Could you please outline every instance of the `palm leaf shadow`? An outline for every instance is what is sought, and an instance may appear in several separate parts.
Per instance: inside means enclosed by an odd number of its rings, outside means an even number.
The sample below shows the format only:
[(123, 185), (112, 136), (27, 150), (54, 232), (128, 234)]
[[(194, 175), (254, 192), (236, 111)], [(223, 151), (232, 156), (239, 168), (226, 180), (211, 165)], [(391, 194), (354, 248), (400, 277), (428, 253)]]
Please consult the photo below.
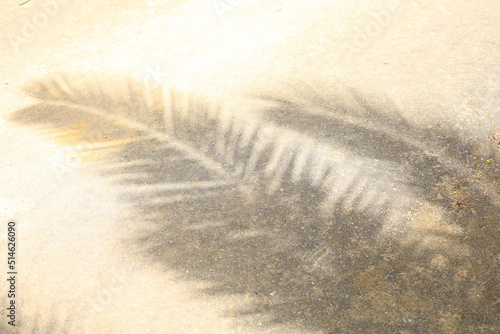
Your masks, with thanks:
[[(272, 107), (263, 110), (255, 117), (213, 107), (199, 99), (173, 91), (166, 93), (162, 87), (141, 85), (131, 80), (124, 82), (71, 78), (62, 76), (32, 84), (25, 89), (42, 102), (14, 113), (10, 120), (31, 126), (78, 151), (84, 162), (95, 162), (95, 168), (115, 180), (123, 189), (123, 197), (137, 207), (135, 215), (129, 219), (136, 234), (126, 236), (127, 244), (140, 247), (145, 260), (164, 263), (167, 268), (179, 270), (181, 278), (207, 281), (213, 284), (205, 293), (242, 297), (236, 312), (241, 317), (255, 321), (254, 315), (273, 315), (272, 322), (292, 322), (312, 327), (350, 329), (341, 320), (357, 328), (370, 318), (353, 321), (352, 315), (347, 313), (361, 288), (352, 283), (370, 268), (379, 265), (382, 253), (393, 252), (412, 263), (413, 246), (398, 246), (398, 241), (390, 239), (392, 251), (387, 250), (387, 239), (382, 232), (387, 226), (401, 235), (405, 234), (406, 213), (422, 201), (431, 202), (449, 212), (455, 211), (449, 197), (434, 188), (443, 178), (457, 173), (472, 148), (457, 134), (445, 129), (422, 129), (409, 123), (392, 106), (379, 106), (353, 90), (350, 102), (329, 100), (309, 90), (305, 97), (298, 94), (294, 100), (272, 95), (259, 95), (259, 99), (272, 102)], [(406, 329), (410, 324), (391, 318), (380, 325), (382, 329), (390, 319), (393, 328)], [(486, 197), (481, 203), (486, 213), (498, 208)], [(429, 325), (426, 318), (412, 327), (419, 330)]]

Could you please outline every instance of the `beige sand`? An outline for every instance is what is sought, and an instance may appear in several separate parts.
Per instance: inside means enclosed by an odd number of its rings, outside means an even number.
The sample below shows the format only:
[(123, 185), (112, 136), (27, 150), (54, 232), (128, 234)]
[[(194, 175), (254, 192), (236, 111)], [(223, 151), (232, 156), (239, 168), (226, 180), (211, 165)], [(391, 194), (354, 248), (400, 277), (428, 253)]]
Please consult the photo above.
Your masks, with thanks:
[[(119, 80), (131, 77), (202, 94), (250, 113), (252, 108), (240, 99), (257, 94), (268, 94), (290, 100), (305, 87), (321, 87), (324, 96), (352, 88), (370, 96), (375, 101), (390, 101), (412, 125), (429, 129), (437, 127), (457, 130), (464, 142), (482, 143), (478, 156), (495, 148), (500, 134), (500, 1), (357, 1), (355, 5), (344, 1), (167, 1), (32, 0), (20, 6), (22, 0), (1, 2), (0, 59), (0, 209), (3, 227), (10, 218), (18, 223), (18, 320), (20, 333), (29, 333), (31, 328), (40, 327), (41, 332), (124, 333), (304, 333), (382, 332), (417, 333), (424, 329), (446, 333), (492, 333), (498, 331), (498, 286), (494, 286), (499, 257), (495, 238), (498, 228), (498, 184), (493, 185), (489, 199), (494, 207), (466, 211), (480, 213), (465, 223), (435, 204), (423, 201), (412, 206), (400, 249), (380, 254), (384, 261), (364, 266), (361, 271), (336, 272), (333, 250), (303, 255), (314, 277), (331, 277), (333, 271), (352, 284), (353, 297), (332, 300), (346, 303), (344, 315), (337, 314), (338, 307), (319, 305), (287, 317), (275, 310), (273, 302), (290, 301), (290, 296), (272, 298), (257, 289), (265, 278), (248, 288), (209, 296), (199, 291), (215, 283), (206, 277), (184, 280), (187, 268), (168, 268), (168, 262), (141, 260), (140, 251), (123, 244), (121, 237), (132, 237), (142, 223), (129, 203), (122, 201), (117, 187), (111, 182), (48, 137), (7, 120), (7, 115), (39, 101), (20, 88), (30, 82), (63, 73), (85, 73)], [(417, 273), (440, 286), (448, 278), (451, 288), (441, 294), (436, 289), (436, 300), (423, 298), (420, 284), (410, 285), (398, 296), (391, 295), (390, 273), (403, 276)], [(439, 194), (455, 196), (456, 179), (443, 179)], [(485, 220), (485, 228), (469, 242), (466, 225)], [(4, 288), (6, 231), (2, 226), (1, 275)], [(475, 259), (475, 246), (483, 244), (491, 259)], [(389, 270), (396, 253), (411, 264)], [(291, 300), (300, 304), (283, 307), (294, 312), (301, 309), (301, 296), (292, 296)], [(269, 308), (244, 316), (244, 310), (258, 304)], [(309, 287), (314, 300), (327, 300), (322, 291)], [(432, 254), (412, 264), (412, 252)], [(356, 242), (348, 252), (352, 252), (370, 247)], [(1, 330), (11, 331), (2, 312)], [(316, 325), (307, 321), (310, 313), (320, 318)], [(460, 320), (469, 309), (480, 314)], [(327, 268), (314, 275), (315, 266)], [(440, 271), (452, 275), (444, 279)], [(470, 304), (456, 305), (460, 299)], [(476, 270), (491, 271), (477, 275)], [(430, 314), (418, 313), (431, 308)]]

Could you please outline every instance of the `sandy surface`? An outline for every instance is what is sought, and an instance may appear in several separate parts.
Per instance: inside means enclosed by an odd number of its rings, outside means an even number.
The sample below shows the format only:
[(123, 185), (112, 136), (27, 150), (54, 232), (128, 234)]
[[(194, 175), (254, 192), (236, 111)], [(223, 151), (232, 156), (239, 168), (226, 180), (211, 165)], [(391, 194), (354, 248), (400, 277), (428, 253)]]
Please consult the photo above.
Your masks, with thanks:
[[(500, 1), (357, 1), (355, 5), (340, 1), (186, 1), (146, 1), (32, 0), (27, 3), (8, 1), (0, 3), (0, 200), (2, 252), (6, 252), (7, 219), (16, 220), (18, 228), (18, 332), (27, 333), (38, 326), (43, 333), (317, 333), (493, 333), (498, 331), (498, 277), (499, 169), (494, 163), (499, 160), (500, 112)], [(301, 126), (306, 123), (269, 114), (257, 108), (256, 96), (325, 107), (317, 101), (355, 91), (370, 97), (371, 105), (385, 115), (399, 113), (413, 131), (389, 126), (388, 135), (400, 136), (439, 161), (445, 151), (453, 156), (442, 175), (426, 164), (397, 168), (405, 184), (382, 189), (403, 204), (373, 232), (365, 214), (356, 211), (356, 200), (318, 227), (302, 212), (291, 214), (294, 226), (281, 227), (279, 209), (260, 203), (262, 214), (244, 205), (236, 225), (229, 217), (207, 218), (193, 208), (188, 229), (151, 227), (146, 222), (176, 220), (159, 208), (147, 213), (144, 206), (126, 200), (114, 179), (104, 176), (95, 162), (106, 163), (108, 156), (88, 162), (77, 150), (69, 151), (49, 127), (40, 132), (7, 116), (41, 101), (20, 88), (34, 81), (65, 73), (94, 76), (99, 80), (121, 82), (127, 78), (193, 92), (226, 105), (246, 120), (265, 116), (286, 128), (317, 139), (325, 129)], [(359, 147), (349, 142), (337, 149), (345, 153), (345, 170), (366, 166), (366, 183), (373, 183), (379, 175), (370, 170), (385, 171), (401, 161), (356, 152)], [(130, 98), (112, 84), (103, 92), (126, 104)], [(230, 260), (218, 261), (220, 248), (231, 253)], [(6, 274), (5, 253), (0, 258), (2, 283)], [(12, 331), (3, 314), (0, 331)], [(419, 169), (430, 169), (428, 182)], [(2, 284), (2, 303), (6, 302), (6, 287)], [(420, 175), (412, 179), (400, 170)], [(448, 136), (455, 141), (435, 141)], [(411, 150), (400, 152), (413, 157)], [(322, 98), (312, 99), (312, 91)], [(89, 128), (101, 129), (95, 122)], [(239, 245), (225, 243), (235, 239)], [(359, 227), (365, 232), (351, 232)]]

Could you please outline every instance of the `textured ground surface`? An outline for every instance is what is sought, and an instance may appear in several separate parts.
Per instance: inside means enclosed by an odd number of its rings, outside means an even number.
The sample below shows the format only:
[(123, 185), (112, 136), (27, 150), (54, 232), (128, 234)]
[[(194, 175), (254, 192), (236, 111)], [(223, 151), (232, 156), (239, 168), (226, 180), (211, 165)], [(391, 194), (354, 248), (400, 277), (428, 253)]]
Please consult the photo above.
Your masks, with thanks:
[[(6, 252), (6, 225), (9, 218), (18, 223), (18, 332), (123, 333), (494, 333), (499, 331), (498, 276), (500, 101), (500, 5), (497, 0), (462, 3), (443, 1), (318, 1), (313, 4), (302, 1), (134, 1), (32, 0), (24, 4), (10, 0), (0, 3), (0, 203), (2, 252)], [(281, 158), (264, 166), (261, 179), (240, 185), (236, 193), (216, 189), (216, 195), (202, 192), (189, 201), (171, 201), (188, 195), (166, 194), (154, 187), (169, 178), (184, 185), (213, 179), (192, 167), (172, 164), (177, 170), (155, 168), (174, 156), (155, 141), (135, 142), (130, 139), (158, 135), (140, 128), (125, 128), (123, 119), (107, 123), (88, 110), (114, 111), (120, 116), (141, 106), (149, 116), (170, 106), (142, 105), (122, 88), (127, 81), (172, 87), (197, 94), (236, 113), (246, 129), (253, 121), (273, 128), (269, 141), (286, 153), (295, 141), (304, 152), (323, 152), (312, 148), (325, 144), (339, 173), (318, 182), (320, 190), (307, 188), (322, 165), (311, 155), (311, 163), (298, 152), (283, 157), (304, 162), (307, 171), (281, 170), (287, 160)], [(70, 90), (49, 84), (57, 94), (70, 92), (71, 103), (43, 102), (43, 89), (29, 83), (59, 76), (68, 72)], [(84, 102), (88, 89), (71, 74), (94, 76), (103, 87), (92, 102)], [(226, 149), (224, 157), (213, 156), (235, 170), (250, 165), (241, 151)], [(241, 130), (227, 129), (228, 143), (239, 144)], [(193, 140), (189, 127), (181, 128), (179, 138)], [(5, 282), (6, 254), (1, 255), (1, 282)], [(338, 185), (337, 192), (325, 191), (329, 180)], [(3, 312), (0, 332), (10, 331)], [(157, 124), (145, 116), (144, 126), (154, 128)], [(99, 148), (114, 140), (111, 151)], [(2, 304), (6, 301), (5, 287), (2, 283)], [(123, 190), (123, 184), (134, 191), (137, 196)]]

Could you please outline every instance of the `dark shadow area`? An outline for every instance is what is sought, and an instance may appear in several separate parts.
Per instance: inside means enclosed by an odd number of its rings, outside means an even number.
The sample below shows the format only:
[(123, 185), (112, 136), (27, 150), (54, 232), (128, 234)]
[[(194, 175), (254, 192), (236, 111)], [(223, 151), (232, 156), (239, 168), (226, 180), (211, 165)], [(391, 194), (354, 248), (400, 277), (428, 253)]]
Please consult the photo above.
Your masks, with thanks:
[(160, 263), (181, 273), (183, 279), (210, 282), (213, 286), (203, 292), (209, 295), (242, 296), (229, 315), (251, 320), (253, 315), (271, 315), (273, 323), (294, 323), (308, 331), (313, 329), (332, 333), (493, 333), (499, 329), (498, 260), (500, 169), (495, 158), (498, 154), (497, 143), (466, 142), (458, 133), (445, 127), (421, 128), (405, 120), (392, 105), (379, 105), (355, 90), (345, 101), (328, 101), (329, 92), (304, 91), (291, 100), (269, 94), (258, 98), (273, 102), (273, 107), (261, 111), (257, 126), (245, 126), (247, 118), (236, 111), (229, 117), (200, 100), (171, 91), (168, 103), (159, 87), (145, 87), (129, 81), (125, 84), (105, 82), (105, 88), (98, 83), (61, 77), (34, 84), (26, 89), (44, 102), (13, 113), (11, 120), (26, 125), (34, 125), (67, 145), (86, 144), (79, 148), (84, 161), (95, 162), (95, 168), (107, 176), (116, 178), (117, 186), (126, 186), (123, 195), (137, 210), (126, 222), (134, 232), (122, 238), (124, 247), (134, 248), (143, 261)]

